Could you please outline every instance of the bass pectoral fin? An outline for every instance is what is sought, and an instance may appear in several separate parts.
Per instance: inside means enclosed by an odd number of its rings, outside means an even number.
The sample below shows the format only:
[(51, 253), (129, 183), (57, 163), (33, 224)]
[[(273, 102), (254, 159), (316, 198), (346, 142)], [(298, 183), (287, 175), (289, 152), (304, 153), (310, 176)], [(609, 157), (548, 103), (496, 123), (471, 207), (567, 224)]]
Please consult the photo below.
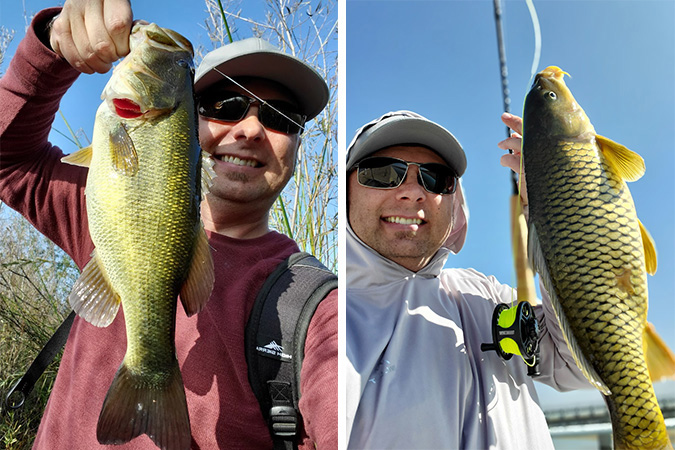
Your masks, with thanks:
[(645, 172), (645, 165), (642, 157), (624, 146), (613, 141), (601, 135), (596, 135), (595, 137), (602, 153), (608, 163), (617, 173), (621, 178), (627, 181), (637, 181)]
[(113, 165), (116, 170), (126, 176), (133, 176), (138, 172), (139, 164), (138, 156), (132, 139), (123, 123), (118, 123), (109, 133), (109, 145), (111, 153)]
[(78, 150), (72, 153), (61, 158), (62, 162), (77, 166), (84, 167), (90, 167), (92, 156), (93, 151), (91, 145)]
[(607, 386), (602, 380), (594, 368), (584, 355), (575, 337), (571, 326), (564, 312), (562, 305), (558, 297), (543, 254), (535, 226), (532, 222), (529, 227), (528, 240), (528, 256), (535, 271), (540, 275), (543, 284), (549, 295), (554, 312), (565, 341), (575, 362), (587, 380), (604, 395), (609, 395), (612, 393)]
[(654, 275), (657, 269), (657, 253), (655, 247), (654, 241), (649, 233), (643, 225), (641, 221), (638, 220), (640, 230), (643, 244), (645, 258), (646, 270), (650, 275)]
[(211, 294), (213, 287), (215, 278), (213, 261), (210, 248), (206, 234), (202, 226), (200, 225), (193, 256), (186, 281), (182, 287), (180, 293), (180, 298), (187, 316), (191, 316), (201, 311), (207, 302)]
[(120, 297), (111, 286), (108, 278), (95, 250), (92, 254), (92, 258), (84, 268), (80, 276), (74, 285), (69, 297), (69, 302), (72, 308), (77, 314), (88, 322), (98, 327), (105, 327), (111, 324), (117, 314), (120, 303)]
[(647, 322), (643, 335), (643, 347), (651, 380), (654, 382), (666, 378), (675, 379), (675, 354), (670, 350), (662, 339), (655, 331), (653, 324)]
[(217, 176), (213, 168), (215, 163), (208, 153), (201, 151), (201, 200), (204, 200), (205, 196), (209, 193), (210, 189), (214, 182), (213, 179)]

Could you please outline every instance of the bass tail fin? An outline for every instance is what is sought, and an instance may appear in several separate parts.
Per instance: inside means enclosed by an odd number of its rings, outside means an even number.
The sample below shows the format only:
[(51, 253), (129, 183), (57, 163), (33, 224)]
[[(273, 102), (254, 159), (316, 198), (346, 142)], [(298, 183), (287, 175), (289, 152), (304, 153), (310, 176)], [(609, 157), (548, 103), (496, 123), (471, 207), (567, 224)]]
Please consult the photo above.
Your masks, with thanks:
[(148, 379), (131, 371), (124, 361), (118, 370), (104, 401), (97, 427), (97, 439), (102, 444), (123, 444), (142, 434), (147, 434), (160, 449), (167, 450), (185, 450), (190, 448), (191, 442), (190, 424), (182, 378), (177, 360), (167, 376), (165, 380)]

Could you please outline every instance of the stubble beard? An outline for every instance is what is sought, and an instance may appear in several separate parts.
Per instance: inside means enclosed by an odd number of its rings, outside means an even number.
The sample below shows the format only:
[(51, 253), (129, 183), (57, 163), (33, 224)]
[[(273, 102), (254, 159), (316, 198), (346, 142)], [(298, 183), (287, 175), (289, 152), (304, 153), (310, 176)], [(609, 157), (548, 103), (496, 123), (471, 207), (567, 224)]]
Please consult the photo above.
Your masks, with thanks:
[[(408, 230), (410, 231), (397, 231), (394, 235), (394, 240), (390, 241), (387, 246), (389, 255), (384, 255), (391, 258), (414, 258), (422, 256), (426, 254), (427, 248), (426, 242), (418, 240), (418, 236), (416, 231)], [(411, 252), (411, 245), (413, 246)]]
[(247, 174), (239, 172), (229, 172), (225, 174), (226, 178), (232, 181), (241, 182), (245, 183), (249, 182), (250, 178)]

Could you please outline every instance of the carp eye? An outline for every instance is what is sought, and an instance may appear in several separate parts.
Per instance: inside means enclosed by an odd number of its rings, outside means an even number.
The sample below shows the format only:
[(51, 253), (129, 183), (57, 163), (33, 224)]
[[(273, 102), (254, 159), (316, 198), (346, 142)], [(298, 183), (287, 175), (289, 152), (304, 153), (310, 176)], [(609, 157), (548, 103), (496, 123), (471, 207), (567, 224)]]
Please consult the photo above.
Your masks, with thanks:
[(551, 100), (555, 100), (557, 99), (557, 95), (553, 91), (549, 91), (547, 94), (548, 96)]

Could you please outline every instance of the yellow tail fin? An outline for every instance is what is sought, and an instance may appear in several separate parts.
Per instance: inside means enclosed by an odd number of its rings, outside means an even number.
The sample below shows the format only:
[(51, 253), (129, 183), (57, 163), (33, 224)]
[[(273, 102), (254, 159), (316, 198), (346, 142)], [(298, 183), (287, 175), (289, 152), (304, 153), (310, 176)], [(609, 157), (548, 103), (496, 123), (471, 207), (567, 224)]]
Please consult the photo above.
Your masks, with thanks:
[(670, 378), (675, 379), (675, 354), (667, 347), (665, 343), (657, 333), (651, 323), (647, 323), (643, 336), (643, 344), (650, 376), (653, 382), (665, 378)]

